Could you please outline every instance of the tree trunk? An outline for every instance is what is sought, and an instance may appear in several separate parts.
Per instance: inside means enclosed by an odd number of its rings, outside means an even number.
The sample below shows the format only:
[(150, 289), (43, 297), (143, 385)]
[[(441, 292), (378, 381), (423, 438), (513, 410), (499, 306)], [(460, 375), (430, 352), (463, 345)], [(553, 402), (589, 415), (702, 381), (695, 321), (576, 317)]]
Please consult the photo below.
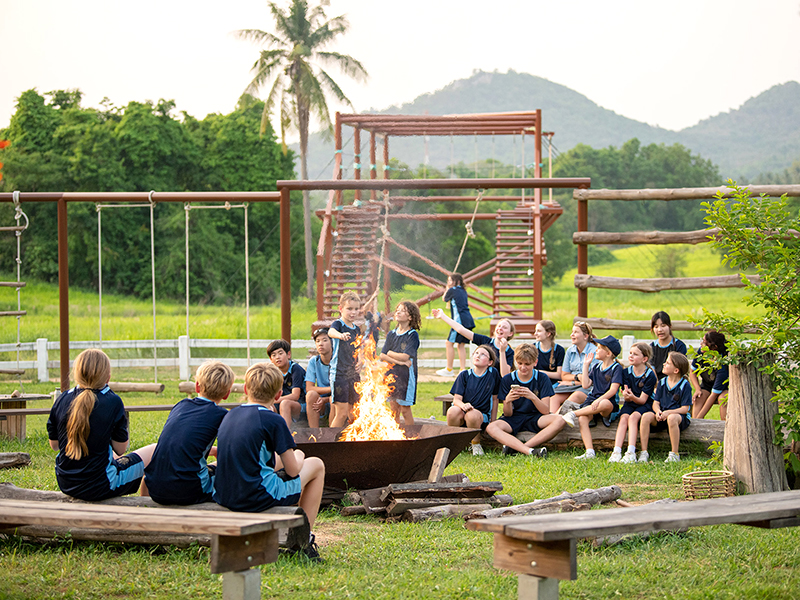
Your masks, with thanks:
[[(303, 190), (303, 212), (304, 234), (304, 246), (306, 273), (307, 277), (306, 286), (306, 295), (311, 299), (314, 295), (314, 282), (315, 278), (312, 249), (312, 239), (311, 214), (309, 192), (308, 190)], [(309, 117), (310, 112), (308, 106), (303, 104), (298, 97), (297, 101), (298, 111), (298, 121), (300, 136), (301, 178), (308, 181), (307, 160)]]
[(724, 438), (724, 463), (726, 468), (732, 471), (747, 493), (763, 493), (787, 490), (788, 486), (785, 470), (782, 449), (773, 443), (775, 434), (774, 421), (779, 406), (772, 400), (774, 392), (771, 378), (757, 369), (753, 364), (745, 365), (730, 365), (730, 372), (727, 421)]

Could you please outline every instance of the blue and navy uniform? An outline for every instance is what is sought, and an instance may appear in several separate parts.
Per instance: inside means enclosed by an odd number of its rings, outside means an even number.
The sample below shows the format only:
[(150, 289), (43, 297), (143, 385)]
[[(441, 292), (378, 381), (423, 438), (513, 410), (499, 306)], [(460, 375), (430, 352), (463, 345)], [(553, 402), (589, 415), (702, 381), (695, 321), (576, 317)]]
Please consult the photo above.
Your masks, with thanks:
[[(309, 382), (318, 387), (330, 387), (330, 364), (324, 364), (320, 356), (316, 355), (309, 360), (305, 376), (305, 382)], [(321, 395), (323, 397), (330, 397), (330, 393)]]
[(297, 447), (283, 418), (264, 406), (252, 403), (248, 403), (231, 410), (221, 424), (218, 435), (218, 464), (213, 498), (218, 504), (235, 511), (260, 512), (275, 506), (287, 506), (297, 504), (301, 491), (301, 482), (299, 477), (284, 478), (275, 471), (275, 456)]
[(644, 373), (640, 376), (635, 375), (632, 365), (623, 371), (623, 385), (627, 385), (631, 392), (637, 396), (641, 397), (642, 393), (647, 394), (648, 398), (645, 404), (640, 405), (631, 401), (625, 401), (619, 414), (631, 414), (635, 412), (642, 414), (646, 412), (652, 412), (652, 405), (657, 379), (655, 373), (651, 367), (646, 366)]
[(415, 405), (418, 377), (418, 371), (417, 356), (420, 343), (418, 332), (414, 329), (410, 329), (402, 334), (398, 334), (396, 329), (388, 333), (382, 349), (382, 353), (387, 353), (391, 351), (408, 355), (413, 363), (411, 367), (393, 364), (387, 373), (394, 376), (394, 386), (390, 399), (395, 401), (402, 406), (411, 406)]
[[(538, 356), (536, 369), (540, 371), (551, 372), (556, 372), (558, 368), (562, 366), (565, 358), (565, 349), (558, 344), (553, 344), (551, 350), (547, 351), (543, 351), (541, 348), (541, 342), (537, 341), (535, 345), (538, 351)], [(552, 355), (552, 365), (551, 362), (551, 353)]]
[(86, 440), (88, 451), (78, 460), (68, 458), (65, 453), (67, 442), (67, 424), (72, 403), (83, 390), (76, 387), (61, 394), (52, 407), (46, 426), (50, 440), (58, 440), (59, 450), (56, 460), (56, 477), (60, 490), (67, 495), (87, 501), (96, 501), (137, 492), (145, 469), (140, 457), (133, 452), (114, 460), (112, 441), (123, 443), (128, 441), (128, 423), (122, 400), (107, 386), (100, 390), (94, 390), (96, 401), (89, 418), (89, 433)]
[(282, 396), (286, 396), (291, 394), (294, 388), (301, 389), (298, 401), (305, 407), (305, 377), (306, 373), (302, 366), (295, 362), (290, 360), (288, 370), (283, 376)]
[(501, 377), (498, 370), (493, 367), (488, 367), (486, 371), (480, 376), (476, 374), (473, 369), (466, 370), (459, 373), (450, 391), (451, 394), (457, 394), (462, 396), (462, 401), (471, 405), (482, 413), (484, 425), (488, 424), (493, 406), (493, 397), (498, 394)]
[[(613, 361), (609, 367), (604, 368), (602, 362), (597, 362), (592, 364), (589, 370), (588, 375), (592, 382), (592, 388), (585, 401), (582, 403), (581, 408), (588, 406), (608, 391), (612, 384), (616, 383), (621, 386), (623, 383), (623, 368), (617, 361)], [(619, 412), (619, 391), (610, 400), (614, 406), (609, 419), (614, 420)]]
[[(539, 398), (543, 400), (550, 397), (554, 394), (552, 384), (549, 377), (543, 372), (533, 369), (531, 378), (527, 381), (521, 381), (517, 371), (512, 372), (502, 378), (499, 389), (498, 396), (500, 401), (504, 402), (511, 389), (511, 385), (518, 385), (528, 388)], [(537, 434), (541, 429), (538, 424), (539, 418), (543, 416), (530, 399), (521, 397), (514, 400), (512, 405), (513, 411), (511, 416), (502, 416), (501, 420), (505, 421), (512, 427), (512, 434), (516, 435), (520, 431), (530, 431)]]
[(332, 401), (340, 403), (354, 404), (360, 399), (353, 385), (361, 379), (355, 369), (356, 357), (356, 338), (362, 334), (359, 326), (354, 324), (353, 327), (348, 327), (341, 318), (334, 320), (330, 328), (340, 333), (350, 333), (350, 340), (346, 341), (331, 337), (332, 349), (332, 357), (330, 365), (330, 382), (332, 390)]
[(199, 396), (181, 400), (171, 410), (158, 441), (152, 460), (145, 470), (145, 481), (151, 497), (160, 504), (175, 504), (186, 505), (211, 501), (214, 481), (214, 467), (208, 468), (207, 458), (223, 419), (228, 412), (209, 399)]
[[(449, 287), (444, 296), (444, 301), (449, 303), (451, 311), (451, 317), (455, 322), (460, 324), (468, 330), (474, 329), (475, 323), (469, 309), (467, 292), (460, 286)], [(448, 337), (448, 341), (458, 344), (463, 343), (469, 343), (468, 339), (458, 334), (455, 330), (451, 329)]]
[[(598, 347), (590, 341), (585, 346), (582, 352), (578, 350), (577, 346), (573, 344), (566, 349), (564, 359), (562, 363), (562, 373), (581, 374), (583, 369), (584, 359), (590, 353), (596, 353)], [(555, 393), (567, 393), (582, 389), (581, 384), (569, 382), (570, 383), (559, 382), (554, 388)], [(592, 361), (591, 365), (600, 364), (600, 361), (596, 358)], [(591, 388), (587, 389), (590, 393)]]
[[(477, 346), (484, 345), (490, 345), (494, 350), (499, 359), (499, 355), (500, 351), (495, 342), (494, 338), (481, 334), (474, 333), (472, 343)], [(510, 345), (506, 345), (505, 353), (507, 364), (512, 371), (515, 370), (514, 351)]]
[[(700, 385), (703, 390), (720, 395), (728, 390), (729, 369), (728, 365), (724, 365), (715, 371), (707, 368), (699, 374)], [(692, 369), (696, 370), (701, 367), (705, 366), (705, 359), (703, 355), (703, 350), (702, 348), (692, 362)]]
[[(673, 387), (669, 386), (667, 377), (663, 377), (659, 382), (655, 395), (654, 402), (658, 402), (662, 412), (668, 410), (674, 410), (685, 406), (692, 407), (692, 389), (691, 385), (687, 379), (683, 378)], [(682, 420), (679, 427), (681, 431), (690, 425), (691, 418), (687, 411), (687, 414), (682, 415)], [(651, 424), (651, 428), (657, 431), (667, 428), (667, 421), (662, 421)]]
[(685, 355), (687, 354), (687, 348), (685, 343), (673, 336), (671, 342), (666, 346), (661, 346), (657, 339), (650, 343), (653, 354), (652, 359), (649, 361), (653, 368), (659, 381), (664, 376), (663, 371), (663, 365), (668, 357), (669, 352), (675, 351)]

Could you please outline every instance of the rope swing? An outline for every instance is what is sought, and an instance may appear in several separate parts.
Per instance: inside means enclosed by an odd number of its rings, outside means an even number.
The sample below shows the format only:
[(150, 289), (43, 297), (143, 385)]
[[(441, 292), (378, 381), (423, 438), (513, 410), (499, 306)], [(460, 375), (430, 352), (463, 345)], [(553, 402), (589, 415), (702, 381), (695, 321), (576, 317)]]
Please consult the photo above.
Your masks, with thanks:
[[(21, 333), (21, 289), (23, 285), (21, 281), (21, 239), (22, 233), (29, 227), (29, 219), (22, 209), (20, 199), (20, 191), (14, 190), (12, 196), (14, 207), (14, 217), (16, 224), (15, 228), (16, 245), (17, 249), (15, 258), (17, 277), (16, 285), (17, 299), (17, 314), (16, 318), (17, 322), (16, 357), (17, 366), (18, 382), (22, 391), (24, 392), (22, 385), (22, 371), (20, 367)], [(20, 225), (20, 221), (24, 218), (25, 222), (24, 226)]]
[(470, 221), (465, 224), (466, 232), (459, 255), (454, 268), (452, 272), (457, 273), (468, 239), (476, 237), (473, 228), (474, 223), (479, 206), (485, 192), (483, 189), (479, 189), (478, 194), (475, 200), (475, 207)]

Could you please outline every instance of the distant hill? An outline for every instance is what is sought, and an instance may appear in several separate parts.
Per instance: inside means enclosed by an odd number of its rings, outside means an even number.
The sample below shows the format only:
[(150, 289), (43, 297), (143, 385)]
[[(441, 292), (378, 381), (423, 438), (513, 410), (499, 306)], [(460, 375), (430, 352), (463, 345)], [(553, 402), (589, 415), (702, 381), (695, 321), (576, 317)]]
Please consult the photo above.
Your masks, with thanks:
[[(583, 95), (567, 87), (533, 75), (510, 71), (506, 73), (476, 72), (473, 76), (452, 82), (440, 90), (419, 96), (412, 102), (382, 110), (364, 111), (382, 114), (455, 114), (542, 109), (544, 131), (555, 131), (553, 143), (557, 151), (564, 152), (581, 143), (594, 147), (619, 146), (635, 136), (643, 143), (680, 143), (719, 166), (721, 175), (743, 181), (751, 179), (761, 172), (783, 170), (800, 157), (800, 83), (794, 82), (778, 85), (749, 100), (739, 109), (717, 115), (678, 132), (652, 126), (623, 116), (599, 106)], [(494, 145), (488, 135), (477, 138), (448, 139), (431, 137), (428, 143), (428, 164), (443, 171), (453, 162), (468, 164), (493, 157), (506, 164), (522, 165), (522, 145), (520, 140), (496, 137)], [(315, 133), (310, 139), (309, 174), (314, 179), (328, 179), (332, 171), (333, 144)], [(390, 138), (390, 155), (415, 168), (425, 161), (425, 144), (423, 138)], [(352, 169), (353, 157), (352, 144), (345, 143), (344, 165)], [(367, 165), (368, 136), (362, 136), (362, 164)], [(532, 139), (527, 139), (525, 161), (530, 164), (533, 154)], [(346, 126), (343, 132), (345, 142), (351, 137), (352, 129)]]

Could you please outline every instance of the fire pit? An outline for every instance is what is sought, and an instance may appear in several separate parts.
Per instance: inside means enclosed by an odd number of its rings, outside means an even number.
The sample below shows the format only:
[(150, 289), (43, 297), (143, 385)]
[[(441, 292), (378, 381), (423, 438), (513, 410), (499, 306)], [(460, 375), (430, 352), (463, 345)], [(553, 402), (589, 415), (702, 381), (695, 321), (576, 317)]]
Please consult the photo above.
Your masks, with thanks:
[(315, 428), (297, 429), (294, 438), (297, 445), (307, 456), (320, 457), (325, 463), (326, 471), (325, 486), (342, 489), (352, 488), (367, 489), (385, 486), (394, 483), (403, 483), (427, 479), (437, 450), (443, 447), (451, 449), (448, 464), (468, 445), (479, 430), (427, 424), (416, 424), (403, 428), (409, 440), (337, 441), (342, 428)]

